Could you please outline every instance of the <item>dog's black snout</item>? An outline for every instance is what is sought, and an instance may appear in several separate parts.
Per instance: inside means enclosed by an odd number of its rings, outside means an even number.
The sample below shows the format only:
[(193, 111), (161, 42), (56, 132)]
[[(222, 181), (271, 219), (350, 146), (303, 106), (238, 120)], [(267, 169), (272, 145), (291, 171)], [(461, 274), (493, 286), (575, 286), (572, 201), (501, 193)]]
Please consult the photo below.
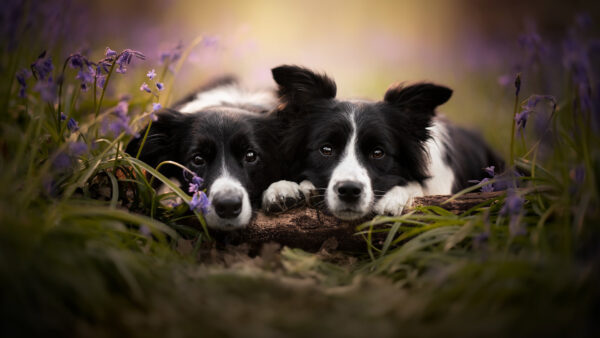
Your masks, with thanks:
[(338, 183), (334, 187), (334, 189), (341, 200), (347, 202), (354, 202), (358, 200), (362, 194), (363, 186), (361, 183), (350, 181), (343, 181)]
[(241, 212), (242, 208), (242, 196), (219, 196), (214, 198), (212, 202), (214, 207), (215, 211), (219, 217), (227, 219), (234, 218), (238, 216)]

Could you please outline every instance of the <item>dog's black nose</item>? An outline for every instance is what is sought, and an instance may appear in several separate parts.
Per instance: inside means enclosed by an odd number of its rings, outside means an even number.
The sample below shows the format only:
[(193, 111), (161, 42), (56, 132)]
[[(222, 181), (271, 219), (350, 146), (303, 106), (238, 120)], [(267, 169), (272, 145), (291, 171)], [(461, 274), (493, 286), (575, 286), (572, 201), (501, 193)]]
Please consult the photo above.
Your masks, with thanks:
[(242, 207), (242, 200), (241, 196), (216, 196), (212, 202), (215, 210), (218, 216), (222, 218), (228, 219), (237, 217), (241, 213)]
[(340, 199), (345, 202), (356, 202), (360, 197), (362, 193), (363, 186), (361, 183), (350, 181), (343, 181), (338, 183), (334, 186), (334, 190), (337, 194)]

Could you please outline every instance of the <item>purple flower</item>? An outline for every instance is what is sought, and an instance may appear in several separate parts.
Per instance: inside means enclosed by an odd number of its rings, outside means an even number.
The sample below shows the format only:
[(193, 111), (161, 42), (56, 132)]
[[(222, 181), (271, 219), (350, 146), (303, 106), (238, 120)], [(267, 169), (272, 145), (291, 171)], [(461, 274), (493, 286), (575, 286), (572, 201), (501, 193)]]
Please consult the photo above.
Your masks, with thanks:
[(82, 69), (85, 65), (89, 65), (89, 61), (84, 57), (80, 54), (78, 53), (76, 54), (72, 54), (69, 58), (69, 66), (74, 69), (78, 69), (76, 68)]
[(202, 178), (194, 174), (188, 188), (188, 192), (191, 193), (199, 192), (204, 182)]
[(19, 97), (23, 98), (25, 97), (25, 93), (27, 86), (26, 81), (30, 76), (31, 78), (31, 73), (32, 72), (27, 69), (23, 68), (16, 73), (16, 78), (19, 85)]
[(88, 148), (86, 143), (84, 142), (78, 141), (69, 144), (69, 149), (70, 153), (74, 156), (79, 156), (87, 152)]
[(106, 81), (106, 77), (105, 75), (101, 75), (96, 78), (96, 84), (99, 89), (103, 89), (104, 86)]
[(158, 82), (156, 83), (156, 87), (157, 87), (159, 91), (161, 91), (165, 88), (164, 87), (163, 83)]
[(62, 171), (68, 169), (72, 164), (70, 156), (67, 153), (63, 152), (59, 152), (54, 158), (52, 162), (52, 164), (53, 168), (59, 171)]
[(47, 80), (42, 80), (38, 81), (34, 87), (34, 90), (38, 92), (43, 100), (50, 103), (54, 103), (57, 95), (57, 86), (50, 76)]
[(189, 204), (190, 210), (199, 211), (205, 214), (207, 213), (209, 209), (210, 203), (205, 193), (201, 191), (196, 191), (198, 192), (194, 193), (193, 197)]
[(155, 69), (153, 69), (147, 73), (146, 76), (151, 80), (152, 80), (156, 77), (157, 73), (156, 75)]
[(533, 111), (529, 110), (523, 110), (515, 116), (515, 120), (517, 124), (518, 128), (518, 131), (521, 132), (523, 131), (526, 125), (529, 114)]
[(75, 132), (79, 130), (79, 127), (77, 121), (72, 118), (70, 118), (67, 123), (67, 125), (68, 129), (72, 132)]
[(116, 61), (117, 64), (120, 65), (130, 64), (133, 56), (134, 56), (139, 59), (144, 60), (146, 59), (145, 55), (138, 51), (133, 50), (129, 49), (124, 49), (126, 50), (122, 51), (119, 57)]
[(46, 51), (44, 51), (38, 58), (35, 62), (31, 64), (31, 68), (33, 72), (37, 75), (40, 80), (44, 80), (49, 76), (53, 69), (53, 65), (50, 56), (46, 57)]
[(83, 83), (91, 83), (94, 79), (93, 75), (89, 72), (89, 70), (80, 69), (77, 74), (76, 79), (80, 80)]
[(114, 71), (121, 74), (122, 74), (126, 73), (127, 69), (123, 63), (119, 63), (121, 64), (118, 64), (118, 68)]
[(168, 51), (165, 51), (160, 53), (160, 57), (161, 63), (165, 63), (167, 60), (171, 63), (176, 62), (181, 56), (183, 48), (183, 46), (182, 42), (179, 42), (174, 48)]
[(141, 86), (140, 89), (140, 91), (146, 91), (148, 93), (152, 93), (152, 92), (149, 86), (144, 82)]
[(130, 118), (127, 114), (129, 105), (128, 103), (128, 99), (121, 99), (115, 108), (112, 112), (111, 116), (114, 118), (110, 119), (104, 119), (102, 124), (101, 131), (104, 135), (105, 133), (112, 132), (114, 136), (117, 136), (124, 132), (130, 135), (134, 135), (136, 134), (129, 125), (130, 121)]
[(467, 182), (472, 183), (473, 183), (477, 185), (482, 184), (481, 191), (484, 192), (493, 192), (494, 190), (493, 184), (488, 184), (489, 180), (489, 178), (484, 178), (480, 181), (476, 180), (470, 180)]
[(485, 168), (484, 169), (484, 170), (489, 176), (493, 178), (495, 175), (495, 166), (490, 166)]
[(109, 72), (111, 64), (109, 61), (105, 60), (102, 60), (98, 62), (96, 66), (96, 75), (101, 76), (99, 75), (103, 73), (101, 72), (107, 73)]
[(152, 104), (153, 108), (152, 111), (155, 112), (161, 109), (162, 107), (160, 103), (154, 103)]
[(113, 57), (117, 55), (117, 52), (113, 50), (108, 47), (106, 47), (105, 56), (109, 58), (112, 57)]
[(65, 115), (63, 111), (62, 113), (61, 111), (60, 116), (61, 121), (63, 121), (67, 119), (67, 115), (66, 114)]
[(507, 195), (504, 206), (501, 208), (500, 213), (502, 215), (509, 215), (513, 216), (519, 214), (522, 209), (524, 203), (524, 199), (515, 192), (515, 191), (511, 189), (507, 191)]
[(486, 184), (490, 181), (489, 180), (488, 178), (484, 178), (479, 182), (484, 185), (481, 187), (481, 191), (484, 192), (493, 192), (494, 190), (493, 185), (491, 184)]

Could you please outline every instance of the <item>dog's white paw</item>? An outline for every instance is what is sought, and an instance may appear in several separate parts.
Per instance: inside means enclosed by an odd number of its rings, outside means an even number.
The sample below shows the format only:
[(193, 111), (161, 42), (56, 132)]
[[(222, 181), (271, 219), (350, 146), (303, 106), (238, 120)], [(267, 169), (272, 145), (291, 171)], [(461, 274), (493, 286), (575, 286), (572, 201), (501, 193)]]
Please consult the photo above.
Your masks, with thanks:
[(271, 184), (263, 193), (262, 198), (262, 206), (264, 211), (269, 212), (278, 212), (287, 210), (297, 205), (305, 199), (301, 189), (300, 185), (294, 182), (282, 180)]
[(391, 189), (375, 204), (374, 209), (375, 213), (382, 215), (398, 216), (402, 214), (403, 210), (411, 205), (414, 197), (423, 196), (422, 186), (417, 183), (411, 183), (405, 186), (396, 186)]
[(316, 189), (316, 188), (313, 183), (307, 180), (303, 180), (299, 185), (300, 190), (304, 196), (306, 200), (307, 204), (309, 202), (311, 194), (312, 191)]

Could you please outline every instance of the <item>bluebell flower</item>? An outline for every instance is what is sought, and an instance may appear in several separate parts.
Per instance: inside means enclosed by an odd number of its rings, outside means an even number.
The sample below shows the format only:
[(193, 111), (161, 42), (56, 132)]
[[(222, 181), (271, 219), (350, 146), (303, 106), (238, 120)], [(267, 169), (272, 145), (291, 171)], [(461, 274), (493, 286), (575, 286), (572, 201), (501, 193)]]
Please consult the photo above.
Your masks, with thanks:
[(106, 47), (105, 56), (110, 58), (111, 57), (117, 56), (117, 52), (113, 50), (108, 47)]
[(507, 190), (507, 197), (506, 197), (504, 206), (501, 208), (500, 213), (502, 215), (516, 215), (520, 213), (522, 209), (524, 203), (524, 199), (517, 193), (512, 189)]
[(115, 136), (117, 136), (124, 132), (130, 135), (137, 135), (131, 128), (129, 124), (130, 122), (130, 118), (127, 114), (128, 110), (128, 99), (121, 99), (113, 111), (111, 115), (112, 119), (107, 118), (102, 121), (101, 131), (104, 135), (110, 132)]
[(194, 174), (188, 188), (188, 192), (191, 193), (199, 192), (204, 182), (202, 178)]
[(158, 82), (157, 81), (156, 86), (159, 91), (161, 91), (165, 88), (164, 87), (163, 83)]
[(57, 96), (57, 88), (58, 88), (56, 84), (50, 76), (47, 80), (41, 80), (36, 83), (33, 89), (38, 92), (43, 100), (50, 103), (54, 103)]
[(493, 178), (495, 175), (495, 166), (490, 166), (485, 168), (484, 169), (484, 170), (489, 176)]
[(156, 77), (157, 73), (156, 75), (155, 69), (153, 69), (147, 73), (146, 76), (151, 80), (152, 80)]
[(209, 210), (210, 203), (205, 193), (201, 191), (196, 191), (198, 192), (194, 193), (193, 197), (189, 204), (190, 210), (199, 211), (203, 213), (204, 214), (206, 214)]
[(173, 63), (177, 61), (181, 56), (183, 49), (183, 43), (179, 42), (173, 49), (166, 51), (161, 52), (160, 55), (160, 59), (161, 63), (165, 63), (167, 60), (171, 63)]
[(161, 109), (162, 107), (160, 103), (154, 103), (152, 104), (153, 108), (152, 111), (155, 112)]
[(104, 87), (106, 80), (106, 75), (101, 75), (96, 78), (96, 84), (98, 88), (102, 89)]
[(69, 56), (69, 66), (74, 69), (81, 69), (85, 66), (89, 66), (90, 62), (84, 57), (81, 54), (77, 53)]
[(75, 132), (79, 130), (79, 127), (77, 121), (72, 118), (70, 118), (67, 123), (67, 125), (68, 129), (72, 132)]
[(19, 85), (19, 97), (24, 98), (27, 86), (26, 80), (30, 77), (31, 77), (31, 73), (32, 72), (27, 69), (24, 68), (16, 72), (16, 78)]
[(63, 121), (67, 119), (67, 115), (65, 114), (63, 113), (65, 112), (60, 112), (60, 117), (61, 121)]
[(148, 93), (152, 93), (152, 92), (149, 86), (144, 82), (141, 86), (140, 89), (140, 91), (146, 91)]
[(96, 75), (99, 76), (104, 72), (106, 74), (109, 72), (110, 68), (111, 65), (109, 61), (105, 60), (100, 60), (96, 65)]
[(472, 183), (473, 183), (477, 185), (482, 184), (481, 191), (484, 192), (493, 192), (494, 190), (493, 184), (486, 184), (489, 182), (489, 178), (484, 178), (480, 181), (476, 180), (470, 180), (467, 182)]
[(79, 70), (77, 76), (76, 74), (76, 79), (80, 80), (83, 83), (89, 83), (93, 82), (94, 78), (91, 73), (87, 70), (82, 68), (82, 69)]
[(88, 148), (87, 144), (86, 143), (81, 141), (77, 141), (69, 144), (69, 152), (74, 156), (79, 156), (87, 152)]
[(526, 125), (529, 115), (532, 111), (530, 110), (523, 110), (515, 116), (515, 120), (517, 124), (518, 128), (517, 130), (521, 133), (524, 129)]
[(63, 152), (59, 152), (54, 158), (52, 162), (52, 165), (54, 169), (59, 171), (63, 171), (71, 167), (72, 166), (72, 162), (71, 158), (67, 153)]
[(53, 65), (50, 56), (46, 57), (46, 51), (44, 51), (38, 58), (35, 62), (31, 64), (31, 68), (35, 75), (36, 73), (39, 80), (44, 80), (50, 76), (53, 69)]
[(145, 59), (145, 55), (138, 51), (129, 49), (124, 49), (119, 56), (116, 61), (118, 68), (115, 72), (121, 73), (125, 73), (127, 69), (126, 68), (125, 66), (131, 63), (132, 57), (134, 56), (139, 59), (143, 60)]

